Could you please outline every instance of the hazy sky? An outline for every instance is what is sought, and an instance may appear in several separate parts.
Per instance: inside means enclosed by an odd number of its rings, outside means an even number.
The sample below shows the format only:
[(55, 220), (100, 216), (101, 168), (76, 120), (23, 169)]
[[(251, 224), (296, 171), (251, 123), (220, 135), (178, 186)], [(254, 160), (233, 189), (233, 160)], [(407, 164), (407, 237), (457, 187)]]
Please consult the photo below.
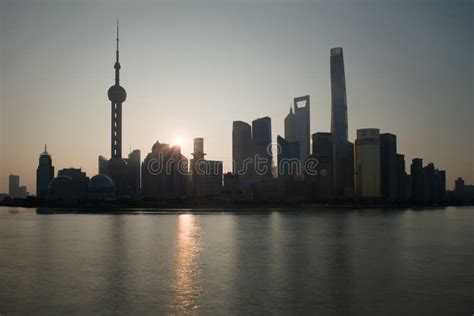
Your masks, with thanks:
[(82, 167), (90, 177), (97, 173), (97, 155), (110, 156), (110, 105), (106, 92), (114, 81), (115, 19), (120, 18), (121, 48), (121, 83), (129, 93), (123, 108), (123, 152), (128, 155), (129, 147), (141, 149), (143, 158), (156, 140), (173, 143), (178, 136), (184, 138), (183, 153), (190, 159), (193, 137), (204, 137), (207, 158), (224, 160), (226, 171), (231, 167), (231, 132), (233, 119), (248, 121), (265, 116), (271, 116), (273, 138), (283, 133), (283, 122), (293, 96), (311, 94), (311, 133), (330, 130), (330, 92), (329, 49), (338, 46), (344, 47), (348, 101), (349, 137), (354, 141), (356, 128), (375, 127), (398, 136), (398, 152), (406, 154), (407, 170), (412, 158), (419, 157), (447, 171), (449, 189), (455, 177), (462, 176), (470, 183), (474, 183), (473, 80), (473, 1), (463, 1), (172, 1), (159, 3), (128, 1), (0, 1), (0, 192), (8, 192), (8, 174), (19, 174), (30, 192), (35, 192), (35, 174), (39, 156), (46, 142), (56, 170), (68, 167)]

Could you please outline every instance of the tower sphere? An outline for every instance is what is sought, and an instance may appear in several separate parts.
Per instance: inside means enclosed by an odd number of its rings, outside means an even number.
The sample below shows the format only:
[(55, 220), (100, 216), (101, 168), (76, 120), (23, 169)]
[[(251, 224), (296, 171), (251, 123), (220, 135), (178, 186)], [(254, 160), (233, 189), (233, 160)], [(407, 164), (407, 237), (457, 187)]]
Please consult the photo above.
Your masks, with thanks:
[(126, 91), (122, 86), (118, 85), (113, 85), (115, 86), (111, 86), (108, 91), (108, 96), (109, 100), (115, 103), (123, 103), (126, 99), (127, 95)]

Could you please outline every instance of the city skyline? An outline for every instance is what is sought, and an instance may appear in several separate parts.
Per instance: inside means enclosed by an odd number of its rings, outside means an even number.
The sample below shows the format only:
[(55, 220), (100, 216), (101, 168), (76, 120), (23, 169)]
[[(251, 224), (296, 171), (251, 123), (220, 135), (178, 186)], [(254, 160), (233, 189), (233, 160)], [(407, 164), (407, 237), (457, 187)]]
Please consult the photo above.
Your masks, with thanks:
[[(447, 181), (448, 189), (452, 187), (457, 177), (462, 177), (469, 183), (473, 183), (472, 156), (472, 127), (470, 128), (468, 119), (472, 116), (472, 91), (469, 105), (469, 85), (472, 85), (472, 76), (469, 80), (469, 70), (464, 70), (460, 77), (467, 76), (468, 80), (458, 87), (462, 94), (458, 98), (468, 103), (456, 105), (460, 113), (446, 113), (447, 106), (440, 112), (446, 114), (444, 126), (435, 114), (422, 112), (431, 110), (431, 106), (423, 102), (418, 109), (400, 105), (399, 111), (392, 112), (388, 105), (394, 102), (392, 92), (397, 89), (401, 94), (404, 90), (397, 86), (385, 89), (379, 84), (374, 87), (375, 81), (371, 81), (364, 77), (371, 68), (370, 62), (375, 59), (364, 50), (352, 44), (345, 45), (343, 40), (325, 49), (321, 48), (318, 53), (305, 58), (305, 64), (289, 60), (277, 67), (282, 73), (273, 73), (285, 77), (284, 67), (298, 66), (295, 72), (303, 73), (304, 80), (293, 84), (290, 80), (282, 82), (286, 90), (278, 92), (256, 80), (256, 86), (242, 84), (245, 78), (235, 81), (229, 76), (229, 81), (239, 83), (240, 92), (231, 91), (229, 85), (221, 93), (229, 97), (221, 99), (222, 107), (216, 109), (211, 107), (219, 104), (213, 95), (211, 85), (206, 84), (201, 91), (186, 90), (194, 81), (190, 79), (184, 89), (199, 100), (199, 96), (205, 96), (200, 101), (212, 100), (213, 104), (198, 109), (191, 103), (192, 98), (184, 96), (186, 111), (175, 108), (176, 104), (165, 104), (166, 100), (180, 99), (181, 95), (171, 96), (164, 85), (151, 88), (155, 80), (136, 63), (134, 55), (137, 51), (133, 45), (140, 45), (133, 36), (132, 17), (120, 17), (123, 32), (126, 38), (121, 44), (126, 53), (120, 56), (124, 61), (124, 83), (130, 95), (124, 106), (124, 137), (123, 148), (139, 148), (143, 153), (147, 153), (152, 144), (157, 140), (173, 144), (178, 136), (187, 142), (182, 147), (182, 154), (191, 159), (192, 139), (203, 136), (206, 141), (206, 151), (211, 159), (224, 160), (224, 171), (231, 171), (232, 121), (239, 120), (250, 122), (258, 117), (269, 116), (272, 120), (272, 139), (275, 143), (277, 135), (283, 135), (283, 120), (288, 110), (288, 101), (299, 95), (310, 95), (312, 103), (311, 116), (311, 133), (330, 131), (330, 96), (329, 49), (339, 46), (344, 47), (345, 59), (348, 110), (350, 119), (349, 126), (349, 140), (354, 143), (356, 130), (365, 127), (378, 127), (381, 133), (392, 133), (397, 135), (399, 152), (404, 153), (408, 167), (412, 158), (419, 157), (426, 163), (433, 162), (438, 166), (447, 171)], [(38, 158), (44, 143), (48, 144), (56, 170), (71, 167), (81, 167), (90, 175), (97, 174), (97, 155), (108, 155), (110, 141), (109, 134), (110, 122), (109, 118), (110, 105), (104, 92), (110, 84), (110, 57), (113, 32), (104, 20), (99, 32), (101, 36), (110, 33), (103, 38), (96, 37), (87, 51), (90, 56), (85, 55), (84, 49), (79, 52), (69, 47), (54, 54), (77, 66), (83, 56), (88, 62), (97, 52), (101, 57), (96, 60), (102, 65), (98, 68), (92, 63), (87, 76), (80, 70), (74, 67), (65, 66), (59, 73), (70, 73), (72, 81), (55, 86), (61, 76), (48, 78), (40, 75), (38, 71), (52, 66), (52, 60), (33, 68), (31, 78), (25, 82), (37, 83), (43, 88), (51, 86), (49, 92), (43, 92), (39, 98), (40, 102), (54, 101), (45, 106), (45, 111), (36, 111), (34, 103), (27, 102), (18, 108), (14, 107), (15, 101), (29, 100), (37, 87), (21, 95), (14, 84), (23, 81), (26, 70), (21, 68), (15, 74), (9, 61), (13, 61), (13, 66), (27, 56), (12, 56), (11, 52), (19, 49), (17, 46), (36, 47), (21, 41), (12, 42), (13, 31), (2, 28), (2, 38), (15, 47), (2, 50), (1, 58), (7, 75), (1, 78), (4, 95), (2, 102), (2, 131), (0, 140), (2, 144), (2, 154), (0, 192), (7, 192), (7, 174), (19, 174), (31, 193), (35, 191), (35, 171)], [(419, 82), (417, 86), (424, 94), (417, 95), (416, 100), (427, 100), (435, 97), (427, 94), (432, 93), (446, 101), (447, 95), (456, 94), (454, 88), (448, 91), (429, 91), (428, 87), (436, 87), (436, 84)], [(361, 94), (371, 101), (371, 96), (366, 94), (379, 88), (393, 98), (390, 102), (374, 105), (376, 98), (363, 107)], [(74, 106), (63, 104), (70, 112), (64, 112), (59, 108), (62, 98), (56, 94), (58, 88), (63, 88), (81, 101), (81, 105), (76, 104), (77, 100), (70, 101)], [(173, 72), (168, 72), (159, 80), (166, 83), (167, 75), (171, 75), (168, 88), (174, 90), (179, 78), (173, 78)], [(146, 62), (153, 63), (153, 68), (160, 72), (160, 63), (150, 55), (139, 56)], [(22, 29), (21, 22), (15, 28), (28, 39), (33, 29)], [(258, 98), (254, 101), (242, 102), (240, 95), (246, 95), (247, 91)], [(15, 13), (15, 5), (11, 3), (1, 4), (7, 8), (1, 12)], [(154, 124), (152, 113), (160, 115), (165, 124)], [(403, 71), (399, 73), (383, 74), (388, 82), (393, 82), (393, 76), (398, 77)], [(142, 98), (152, 95), (159, 105), (154, 106)], [(252, 71), (252, 64), (247, 60), (241, 74)], [(408, 53), (399, 48), (394, 52), (392, 57), (401, 56)], [(222, 72), (235, 67), (230, 61), (228, 66), (220, 64)], [(77, 124), (84, 115), (94, 116), (88, 121)], [(60, 33), (53, 33), (59, 38), (58, 45), (66, 44)], [(189, 64), (199, 68), (213, 65), (211, 61), (203, 65)], [(442, 132), (431, 139), (426, 139), (428, 134)], [(419, 111), (427, 117), (411, 117)], [(251, 15), (245, 8), (240, 8), (244, 16)], [(359, 78), (366, 79), (367, 87), (359, 82)], [(267, 67), (271, 65), (262, 60), (261, 67)], [(425, 127), (422, 131), (413, 132), (416, 127)], [(146, 86), (152, 93), (136, 87)], [(259, 106), (256, 101), (265, 101), (266, 105)], [(472, 44), (466, 43), (468, 50), (472, 51)], [(277, 54), (269, 54), (273, 62)], [(236, 102), (241, 102), (241, 106), (235, 110)], [(378, 99), (384, 99), (384, 93), (380, 93)], [(416, 61), (425, 62), (420, 55)], [(319, 74), (313, 78), (307, 78), (314, 75), (314, 70)], [(442, 142), (441, 151), (437, 146), (438, 142)], [(414, 90), (407, 89), (408, 97)], [(469, 35), (469, 29), (460, 35)], [(44, 48), (39, 47), (39, 52), (45, 53)], [(60, 119), (54, 120), (54, 111)], [(190, 57), (184, 54), (185, 60), (190, 61)], [(217, 56), (227, 57), (228, 52)], [(42, 22), (43, 27), (50, 25), (46, 22)], [(74, 32), (81, 32), (79, 28), (74, 28)], [(45, 56), (40, 56), (42, 61), (46, 62)], [(259, 67), (260, 63), (256, 61), (253, 65)], [(406, 116), (396, 113), (405, 111)], [(444, 142), (451, 137), (452, 143)], [(467, 62), (472, 62), (468, 57), (464, 56)], [(394, 61), (386, 60), (388, 66)], [(192, 70), (186, 73), (197, 75)], [(422, 82), (426, 78), (419, 74)], [(261, 52), (262, 46), (254, 53)], [(401, 65), (404, 72), (409, 70)], [(401, 115), (397, 118), (392, 118), (393, 115)], [(202, 83), (199, 79), (193, 83)], [(457, 130), (465, 133), (456, 134)], [(454, 85), (451, 81), (444, 83)], [(23, 117), (22, 121), (14, 119)], [(82, 63), (81, 67), (89, 68)], [(372, 75), (378, 75), (376, 70)], [(50, 117), (44, 117), (49, 112)], [(34, 112), (34, 118), (29, 116)], [(316, 64), (320, 68), (315, 70)], [(433, 103), (439, 107), (440, 103)], [(462, 125), (465, 119), (467, 124)], [(41, 32), (41, 27), (36, 32)], [(145, 124), (139, 120), (145, 120)]]

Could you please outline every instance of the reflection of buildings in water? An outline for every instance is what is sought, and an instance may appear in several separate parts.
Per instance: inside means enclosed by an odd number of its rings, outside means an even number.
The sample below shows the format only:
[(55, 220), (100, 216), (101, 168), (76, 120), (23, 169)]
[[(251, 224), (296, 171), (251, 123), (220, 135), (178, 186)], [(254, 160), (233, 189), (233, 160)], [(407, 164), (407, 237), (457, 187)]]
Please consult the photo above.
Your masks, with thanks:
[(178, 218), (177, 237), (176, 242), (173, 277), (171, 289), (172, 296), (170, 309), (174, 311), (188, 311), (198, 307), (198, 300), (202, 292), (202, 288), (200, 282), (200, 270), (198, 262), (201, 250), (199, 240), (199, 228), (197, 222), (197, 217), (191, 214), (181, 214)]

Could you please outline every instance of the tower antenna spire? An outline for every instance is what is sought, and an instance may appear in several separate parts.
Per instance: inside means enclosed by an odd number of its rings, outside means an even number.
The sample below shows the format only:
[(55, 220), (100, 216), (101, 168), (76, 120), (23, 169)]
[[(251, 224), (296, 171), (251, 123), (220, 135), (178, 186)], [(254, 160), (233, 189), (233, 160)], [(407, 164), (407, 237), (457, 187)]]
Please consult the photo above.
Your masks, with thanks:
[(117, 36), (116, 41), (116, 62), (119, 63), (119, 21), (117, 18), (116, 33)]

